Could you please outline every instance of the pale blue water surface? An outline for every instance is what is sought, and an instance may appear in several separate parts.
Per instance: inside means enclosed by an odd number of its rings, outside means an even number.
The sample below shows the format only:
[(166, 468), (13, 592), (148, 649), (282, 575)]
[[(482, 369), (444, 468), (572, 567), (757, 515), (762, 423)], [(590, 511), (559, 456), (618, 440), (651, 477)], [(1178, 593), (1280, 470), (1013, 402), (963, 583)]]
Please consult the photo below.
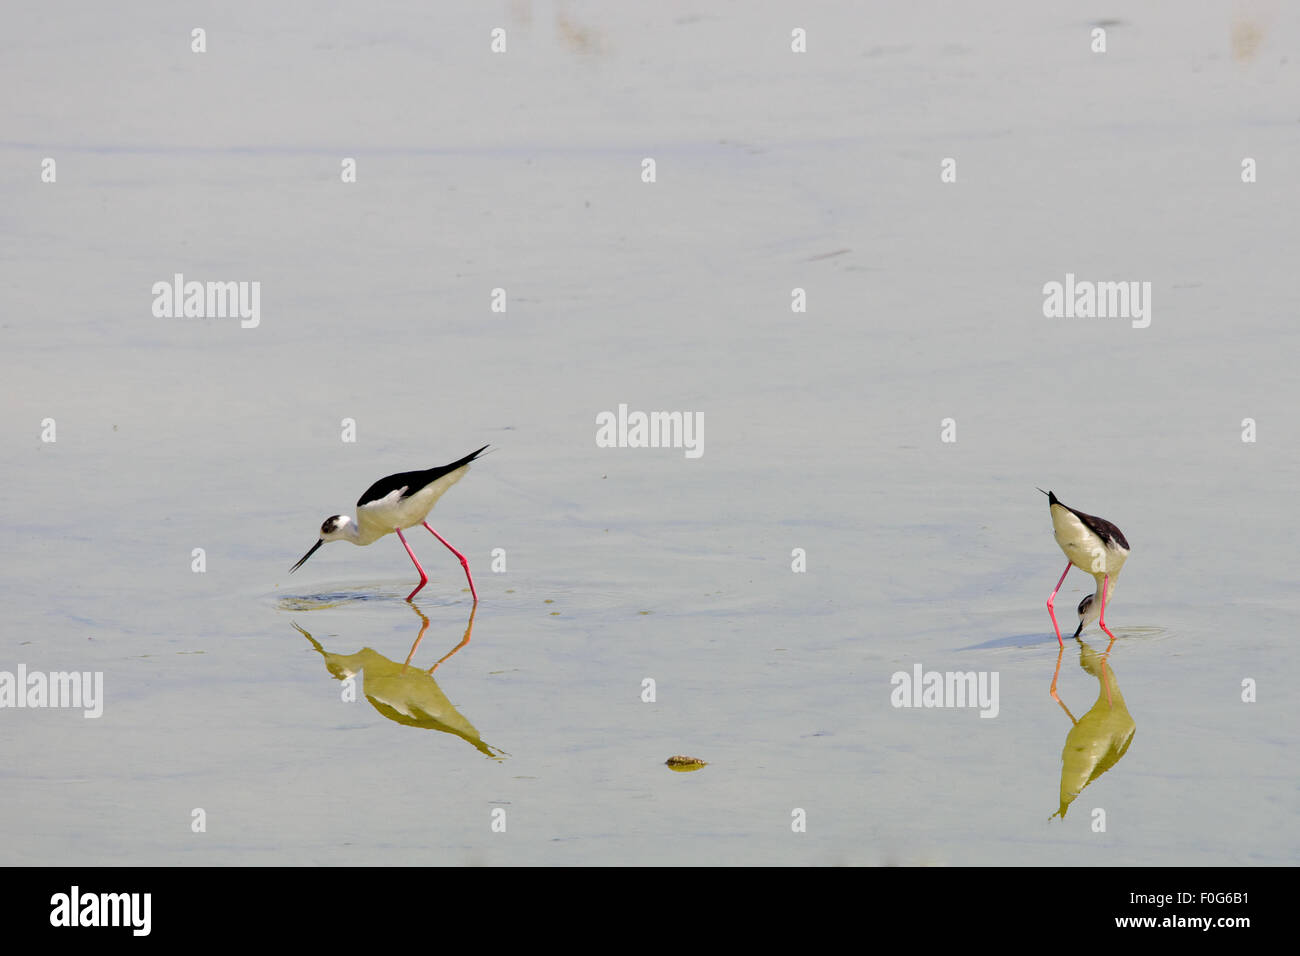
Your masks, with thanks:
[[(104, 711), (0, 708), (0, 862), (11, 864), (1293, 864), (1297, 861), (1295, 492), (1300, 474), (1295, 266), (1300, 130), (1297, 11), (1282, 4), (1148, 5), (1109, 25), (1106, 54), (1088, 50), (1095, 11), (1064, 3), (863, 12), (855, 3), (674, 3), (660, 8), (518, 1), (470, 11), (387, 4), (325, 13), (312, 4), (213, 4), (176, 19), (169, 4), (16, 9), (0, 42), (5, 102), (0, 140), (0, 381), (4, 381), (0, 670), (103, 672)], [(1131, 723), (1128, 749), (1056, 819), (1072, 717), (1104, 737), (1128, 726), (1072, 641), (1062, 656), (1058, 705), (1048, 693), (1058, 656), (1044, 602), (1064, 565), (1038, 485), (1121, 526), (1133, 547), (1107, 620), (1119, 637), (1107, 663)], [(402, 601), (416, 577), (395, 536), (363, 549), (335, 543), (288, 576), (321, 524), (382, 475), (448, 462), (489, 441), (495, 448), (436, 507), (430, 523), (469, 557), (480, 594), (471, 640), (425, 679), (399, 668), (428, 617), (413, 663), (426, 670), (462, 641), (471, 604), (456, 560), (419, 527), (407, 536), (432, 578), (413, 608)], [(1152, 282), (1152, 321), (1044, 318), (1042, 286), (1065, 277)], [(153, 316), (151, 285), (186, 278), (261, 282), (261, 324)], [(595, 415), (618, 407), (703, 413), (705, 450), (596, 448)], [(890, 675), (914, 668), (998, 673), (999, 712), (892, 707)], [(376, 704), (353, 700), (328, 665), (366, 650)], [(1066, 628), (1091, 579), (1075, 570), (1057, 598)], [(709, 762), (692, 774), (663, 766), (675, 753)], [(208, 53), (189, 52), (191, 27), (207, 29)], [(808, 53), (789, 52), (793, 27), (808, 30)], [(1257, 160), (1258, 183), (1240, 182), (1242, 158)], [(357, 159), (358, 182), (340, 183), (343, 158)], [(507, 29), (508, 53), (488, 50), (496, 26)], [(957, 160), (957, 183), (939, 182), (943, 158)], [(807, 313), (791, 313), (791, 289), (806, 289)], [(39, 181), (43, 158), (57, 161), (57, 183)]]

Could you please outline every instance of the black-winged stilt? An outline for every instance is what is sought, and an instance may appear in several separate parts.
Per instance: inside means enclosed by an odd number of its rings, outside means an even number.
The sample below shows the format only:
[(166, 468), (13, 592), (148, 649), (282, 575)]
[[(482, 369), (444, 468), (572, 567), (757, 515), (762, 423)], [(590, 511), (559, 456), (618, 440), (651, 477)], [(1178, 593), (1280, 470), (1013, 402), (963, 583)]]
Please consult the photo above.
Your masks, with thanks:
[(1096, 594), (1085, 597), (1078, 606), (1080, 624), (1074, 635), (1076, 639), (1087, 624), (1095, 619), (1111, 640), (1116, 639), (1104, 622), (1105, 607), (1113, 594), (1116, 579), (1130, 551), (1129, 545), (1120, 529), (1110, 521), (1080, 512), (1061, 503), (1051, 491), (1043, 491), (1048, 497), (1055, 538), (1069, 562), (1047, 604), (1059, 642), (1064, 647), (1054, 612), (1054, 600), (1071, 566), (1077, 566), (1091, 574), (1096, 582)]
[(458, 558), (465, 571), (475, 605), (477, 596), (467, 559), (429, 525), (425, 519), (440, 497), (465, 474), (470, 464), (489, 446), (485, 446), (461, 459), (445, 466), (390, 475), (376, 482), (358, 499), (355, 520), (345, 515), (335, 515), (326, 519), (321, 526), (319, 540), (290, 570), (290, 574), (303, 565), (323, 543), (344, 539), (360, 546), (367, 545), (390, 533), (397, 534), (420, 575), (420, 582), (405, 600), (410, 601), (427, 583), (428, 578), (402, 533), (402, 529), (422, 524)]

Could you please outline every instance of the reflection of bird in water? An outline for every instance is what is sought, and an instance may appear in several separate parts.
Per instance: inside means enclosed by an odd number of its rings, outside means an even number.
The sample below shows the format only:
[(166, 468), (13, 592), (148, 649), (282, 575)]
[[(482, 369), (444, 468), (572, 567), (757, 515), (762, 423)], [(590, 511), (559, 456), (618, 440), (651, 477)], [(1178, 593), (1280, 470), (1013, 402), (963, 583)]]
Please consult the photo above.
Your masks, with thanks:
[(1116, 764), (1127, 752), (1135, 733), (1135, 722), (1129, 713), (1105, 653), (1099, 654), (1080, 639), (1080, 666), (1089, 674), (1097, 678), (1100, 686), (1097, 700), (1084, 716), (1077, 721), (1055, 692), (1063, 651), (1058, 652), (1057, 670), (1052, 683), (1052, 695), (1072, 722), (1062, 753), (1063, 764), (1060, 788), (1060, 806), (1056, 815), (1063, 819), (1070, 804), (1086, 787)]
[(362, 692), (371, 705), (384, 717), (404, 725), (445, 732), (460, 737), (485, 755), (500, 760), (505, 753), (486, 744), (475, 727), (456, 710), (433, 678), (431, 672), (469, 642), (474, 618), (472, 611), (462, 642), (426, 671), (408, 665), (429, 625), (429, 619), (417, 609), (423, 623), (405, 663), (397, 663), (369, 647), (349, 655), (328, 652), (311, 634), (295, 623), (295, 627), (324, 658), (329, 673), (337, 680), (345, 680), (360, 673)]
[(1054, 612), (1054, 600), (1070, 568), (1076, 565), (1094, 576), (1097, 594), (1083, 598), (1078, 607), (1080, 622), (1074, 636), (1077, 638), (1087, 624), (1095, 620), (1113, 642), (1114, 636), (1106, 625), (1104, 617), (1106, 606), (1112, 596), (1116, 579), (1131, 550), (1120, 528), (1105, 519), (1079, 512), (1061, 503), (1051, 491), (1047, 492), (1056, 541), (1068, 558), (1067, 566), (1047, 602), (1048, 608), (1060, 646), (1064, 646)]

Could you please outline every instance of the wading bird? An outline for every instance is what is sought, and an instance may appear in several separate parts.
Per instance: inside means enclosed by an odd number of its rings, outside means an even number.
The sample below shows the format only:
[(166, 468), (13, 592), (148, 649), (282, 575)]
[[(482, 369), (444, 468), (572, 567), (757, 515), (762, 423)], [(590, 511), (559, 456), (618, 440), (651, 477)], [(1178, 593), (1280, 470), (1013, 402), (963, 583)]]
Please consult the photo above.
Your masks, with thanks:
[(1070, 568), (1075, 565), (1091, 574), (1096, 582), (1096, 593), (1085, 597), (1078, 606), (1079, 626), (1074, 635), (1076, 639), (1087, 624), (1095, 620), (1113, 642), (1114, 636), (1105, 623), (1104, 616), (1106, 605), (1113, 595), (1116, 578), (1130, 552), (1129, 544), (1118, 527), (1110, 521), (1077, 511), (1061, 503), (1052, 492), (1046, 490), (1056, 540), (1069, 562), (1047, 604), (1059, 642), (1063, 648), (1060, 630), (1054, 612), (1054, 600)]
[(390, 475), (374, 483), (358, 500), (355, 519), (342, 515), (331, 516), (322, 523), (319, 540), (289, 571), (295, 572), (326, 542), (345, 540), (360, 546), (368, 545), (390, 533), (397, 534), (420, 575), (420, 582), (405, 600), (409, 601), (427, 584), (428, 578), (401, 531), (421, 523), (458, 558), (465, 572), (475, 604), (477, 595), (466, 558), (431, 527), (425, 519), (440, 497), (468, 471), (470, 465), (488, 446), (483, 447), (459, 460), (445, 466)]

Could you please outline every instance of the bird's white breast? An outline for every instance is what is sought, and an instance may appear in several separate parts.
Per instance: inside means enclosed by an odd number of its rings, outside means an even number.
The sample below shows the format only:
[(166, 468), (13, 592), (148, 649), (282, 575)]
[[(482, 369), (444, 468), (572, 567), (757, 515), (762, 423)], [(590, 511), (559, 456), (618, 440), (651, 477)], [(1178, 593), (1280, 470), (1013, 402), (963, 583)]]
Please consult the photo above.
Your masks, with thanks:
[(1070, 510), (1058, 504), (1051, 507), (1055, 538), (1071, 563), (1091, 574), (1117, 576), (1129, 552), (1117, 545), (1108, 546)]

